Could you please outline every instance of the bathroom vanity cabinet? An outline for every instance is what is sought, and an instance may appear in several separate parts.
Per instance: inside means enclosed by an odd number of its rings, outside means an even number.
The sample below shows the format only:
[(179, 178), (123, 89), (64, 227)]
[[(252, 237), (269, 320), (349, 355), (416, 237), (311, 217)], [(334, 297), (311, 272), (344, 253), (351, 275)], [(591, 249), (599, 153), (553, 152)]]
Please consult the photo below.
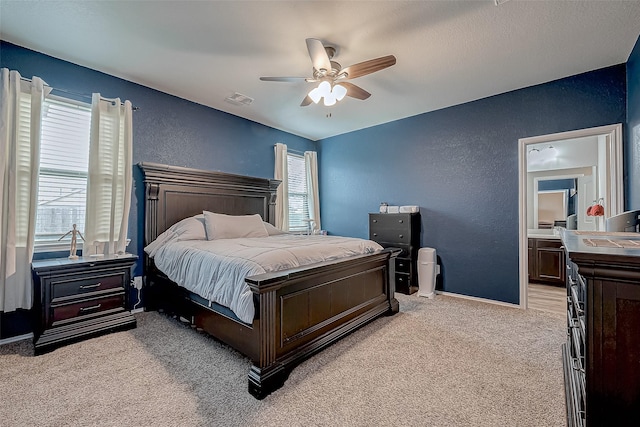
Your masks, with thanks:
[(540, 283), (557, 286), (565, 286), (565, 253), (560, 239), (544, 238), (530, 238), (528, 240), (528, 267), (529, 281), (535, 283)]

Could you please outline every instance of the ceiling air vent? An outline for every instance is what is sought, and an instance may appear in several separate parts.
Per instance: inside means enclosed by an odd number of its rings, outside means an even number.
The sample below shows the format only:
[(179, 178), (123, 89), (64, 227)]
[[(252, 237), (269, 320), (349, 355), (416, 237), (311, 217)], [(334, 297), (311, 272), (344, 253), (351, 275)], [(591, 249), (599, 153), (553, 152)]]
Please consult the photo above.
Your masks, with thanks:
[(247, 96), (239, 93), (235, 93), (235, 94), (229, 97), (225, 98), (225, 101), (235, 105), (250, 105), (254, 100), (254, 99)]

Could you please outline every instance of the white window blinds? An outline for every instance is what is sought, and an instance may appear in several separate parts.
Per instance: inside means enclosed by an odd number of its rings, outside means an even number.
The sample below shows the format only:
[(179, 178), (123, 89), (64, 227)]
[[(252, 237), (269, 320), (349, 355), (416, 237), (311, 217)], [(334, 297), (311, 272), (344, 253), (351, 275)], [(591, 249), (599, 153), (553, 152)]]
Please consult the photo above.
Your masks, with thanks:
[(90, 126), (91, 122), (91, 111), (89, 105), (61, 98), (51, 97), (44, 101), (43, 109), (41, 150), (37, 215), (35, 241), (37, 247), (54, 243), (75, 224), (80, 231), (84, 231)]
[(296, 232), (309, 232), (309, 214), (308, 201), (307, 176), (305, 166), (305, 161), (303, 156), (287, 153), (288, 182), (289, 206), (289, 231)]

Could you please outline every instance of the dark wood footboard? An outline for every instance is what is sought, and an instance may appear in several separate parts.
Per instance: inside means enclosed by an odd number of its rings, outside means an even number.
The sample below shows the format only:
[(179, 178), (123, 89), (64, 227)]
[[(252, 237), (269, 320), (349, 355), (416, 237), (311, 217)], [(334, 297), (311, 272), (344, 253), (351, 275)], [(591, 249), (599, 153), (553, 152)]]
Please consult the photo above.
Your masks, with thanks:
[(398, 310), (398, 303), (394, 296), (395, 284), (389, 266), (395, 265), (395, 254), (390, 251), (385, 251), (372, 255), (366, 255), (324, 264), (308, 269), (291, 270), (283, 274), (271, 273), (251, 277), (246, 280), (253, 292), (259, 296), (259, 350), (249, 374), (249, 392), (259, 399), (283, 384), (292, 367), (368, 322), (384, 314), (395, 314)]
[(159, 275), (147, 275), (147, 289), (157, 308), (180, 317), (234, 348), (251, 359), (252, 365), (249, 373), (248, 388), (250, 393), (260, 399), (282, 386), (292, 369), (304, 360), (377, 317), (396, 314), (400, 308), (395, 298), (394, 267), (397, 253), (389, 248), (374, 254), (357, 256), (348, 259), (317, 264), (309, 267), (253, 276), (246, 279), (253, 293), (256, 304), (256, 317), (251, 325), (242, 322), (226, 310), (216, 305), (209, 306), (189, 292)]

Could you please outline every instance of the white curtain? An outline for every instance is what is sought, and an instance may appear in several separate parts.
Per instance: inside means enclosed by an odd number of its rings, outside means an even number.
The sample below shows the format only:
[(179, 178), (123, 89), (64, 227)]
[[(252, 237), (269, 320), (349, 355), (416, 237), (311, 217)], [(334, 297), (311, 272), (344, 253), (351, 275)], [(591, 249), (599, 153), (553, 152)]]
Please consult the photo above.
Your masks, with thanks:
[(315, 233), (321, 229), (320, 210), (319, 188), (318, 181), (317, 153), (313, 151), (304, 151), (305, 166), (307, 181), (308, 204), (309, 214), (309, 219), (312, 220), (311, 225), (311, 229), (312, 233)]
[(287, 152), (287, 145), (278, 142), (275, 146), (275, 161), (274, 178), (282, 181), (277, 190), (275, 212), (276, 210), (275, 226), (284, 231), (289, 231), (288, 196), (288, 189)]
[(113, 99), (105, 99), (95, 92), (92, 99), (92, 108), (87, 189), (86, 218), (84, 236), (86, 240), (83, 249), (83, 256), (97, 253), (112, 254), (125, 252), (132, 185), (132, 107), (130, 101), (121, 102), (119, 98)]
[(29, 309), (32, 305), (31, 263), (34, 246), (35, 227), (40, 150), (42, 107), (44, 98), (51, 90), (41, 78), (33, 77), (31, 81), (23, 80), (18, 72), (2, 68), (0, 74), (0, 186), (2, 190), (2, 196), (0, 208), (0, 311), (9, 312), (19, 308)]

